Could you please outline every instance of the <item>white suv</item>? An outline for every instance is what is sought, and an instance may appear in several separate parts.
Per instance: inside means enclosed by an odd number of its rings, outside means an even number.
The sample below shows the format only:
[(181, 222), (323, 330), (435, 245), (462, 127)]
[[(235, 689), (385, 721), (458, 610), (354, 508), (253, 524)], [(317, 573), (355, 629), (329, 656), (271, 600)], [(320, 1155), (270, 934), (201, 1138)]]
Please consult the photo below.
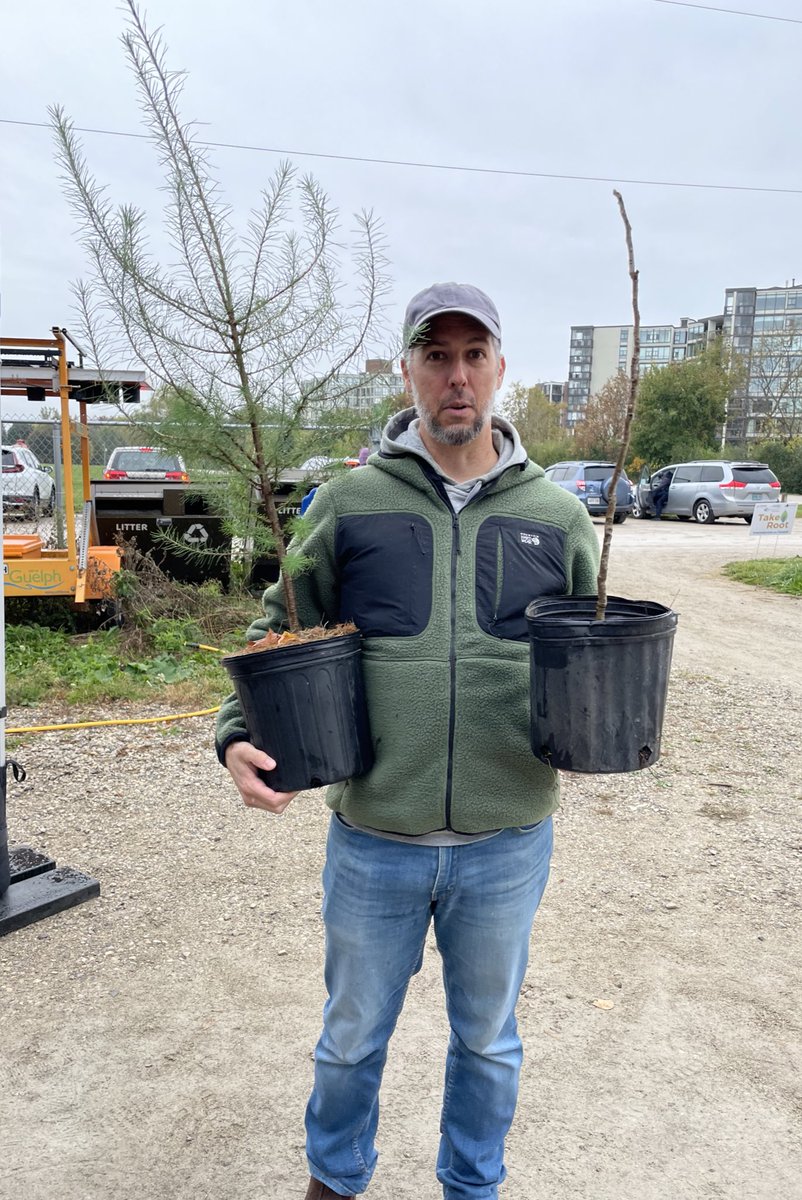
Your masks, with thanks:
[(5, 511), (14, 511), (36, 518), (41, 513), (52, 513), (54, 503), (55, 485), (52, 477), (28, 447), (22, 444), (2, 445), (2, 489), (3, 507)]

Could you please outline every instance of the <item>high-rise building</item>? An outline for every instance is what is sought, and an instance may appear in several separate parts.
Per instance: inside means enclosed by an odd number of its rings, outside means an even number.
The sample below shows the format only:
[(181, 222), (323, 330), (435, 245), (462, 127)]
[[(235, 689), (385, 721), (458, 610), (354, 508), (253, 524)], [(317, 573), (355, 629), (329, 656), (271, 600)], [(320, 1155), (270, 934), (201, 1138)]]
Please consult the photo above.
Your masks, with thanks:
[[(620, 371), (629, 371), (634, 345), (634, 325), (592, 326), (571, 326), (567, 394), (567, 424), (571, 429), (580, 421), (590, 397), (597, 394), (608, 381)], [(721, 332), (723, 317), (717, 316), (700, 320), (682, 318), (679, 325), (661, 325), (641, 326), (639, 362), (641, 372), (654, 368), (660, 368), (696, 353)]]
[(791, 437), (802, 431), (802, 286), (793, 281), (789, 286), (764, 288), (728, 288), (725, 294), (724, 332), (729, 342), (733, 363), (740, 359), (743, 369), (742, 375), (729, 398), (722, 442), (739, 443), (777, 432)]
[(565, 402), (567, 398), (567, 384), (564, 382), (550, 381), (542, 381), (537, 385), (543, 392), (549, 401), (555, 404), (561, 404)]

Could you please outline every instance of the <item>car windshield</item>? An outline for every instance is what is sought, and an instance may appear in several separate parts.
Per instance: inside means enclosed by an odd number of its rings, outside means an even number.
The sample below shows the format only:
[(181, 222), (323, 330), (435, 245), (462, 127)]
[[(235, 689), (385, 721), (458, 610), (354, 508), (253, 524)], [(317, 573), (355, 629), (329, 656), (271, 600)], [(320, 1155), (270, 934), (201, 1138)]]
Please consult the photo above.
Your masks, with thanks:
[(745, 467), (733, 468), (733, 479), (737, 482), (748, 484), (763, 483), (771, 483), (776, 482), (777, 478), (773, 471), (766, 467), (761, 466), (757, 467)]
[(157, 451), (132, 450), (121, 452), (115, 456), (111, 464), (111, 469), (128, 472), (147, 471), (169, 472), (182, 470), (181, 463), (178, 457)]

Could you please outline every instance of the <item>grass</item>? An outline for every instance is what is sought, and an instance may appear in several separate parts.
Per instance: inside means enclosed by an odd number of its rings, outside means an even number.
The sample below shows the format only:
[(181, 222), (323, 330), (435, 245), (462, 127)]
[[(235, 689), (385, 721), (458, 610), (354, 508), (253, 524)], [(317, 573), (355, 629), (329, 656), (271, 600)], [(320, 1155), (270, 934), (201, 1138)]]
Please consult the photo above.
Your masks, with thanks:
[[(6, 650), (6, 693), (10, 706), (31, 706), (45, 702), (63, 707), (97, 705), (112, 701), (160, 701), (178, 710), (213, 707), (232, 691), (227, 674), (219, 662), (223, 653), (242, 648), (244, 631), (259, 612), (258, 601), (247, 592), (223, 593), (215, 582), (196, 586), (177, 583), (163, 575), (146, 556), (138, 556), (136, 569), (120, 572), (117, 592), (124, 622), (86, 632), (86, 619), (69, 601), (56, 598), (18, 599), (7, 603)], [(191, 642), (219, 648), (220, 652), (192, 649)]]
[[(76, 634), (36, 624), (7, 626), (6, 681), (8, 704), (13, 707), (33, 706), (42, 702), (79, 707), (112, 701), (162, 700), (169, 704), (214, 707), (231, 689), (217, 654), (188, 649), (185, 642), (200, 639), (182, 622), (166, 622), (158, 632), (150, 651), (130, 653), (123, 630), (117, 628), (88, 634)], [(239, 648), (241, 639), (225, 649)]]
[(759, 559), (729, 563), (724, 568), (726, 574), (731, 578), (743, 583), (767, 588), (785, 594), (802, 596), (802, 557), (797, 556), (792, 558)]

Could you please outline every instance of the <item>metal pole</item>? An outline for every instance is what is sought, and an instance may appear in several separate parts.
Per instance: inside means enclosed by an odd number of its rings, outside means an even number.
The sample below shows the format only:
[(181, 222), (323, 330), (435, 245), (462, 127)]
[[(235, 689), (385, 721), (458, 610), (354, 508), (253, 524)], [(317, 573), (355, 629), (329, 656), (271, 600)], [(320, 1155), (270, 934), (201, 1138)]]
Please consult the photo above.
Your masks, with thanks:
[(66, 519), (66, 535), (68, 558), (73, 565), (77, 565), (77, 546), (75, 529), (72, 460), (72, 447), (69, 417), (69, 394), (68, 371), (65, 339), (59, 327), (53, 327), (52, 332), (59, 346), (59, 382), (61, 421), (61, 435), (63, 451), (65, 511)]
[(65, 517), (61, 441), (61, 435), (60, 425), (54, 422), (52, 429), (54, 476), (55, 486), (54, 518), (55, 540), (56, 548), (64, 548), (65, 542), (64, 521)]

